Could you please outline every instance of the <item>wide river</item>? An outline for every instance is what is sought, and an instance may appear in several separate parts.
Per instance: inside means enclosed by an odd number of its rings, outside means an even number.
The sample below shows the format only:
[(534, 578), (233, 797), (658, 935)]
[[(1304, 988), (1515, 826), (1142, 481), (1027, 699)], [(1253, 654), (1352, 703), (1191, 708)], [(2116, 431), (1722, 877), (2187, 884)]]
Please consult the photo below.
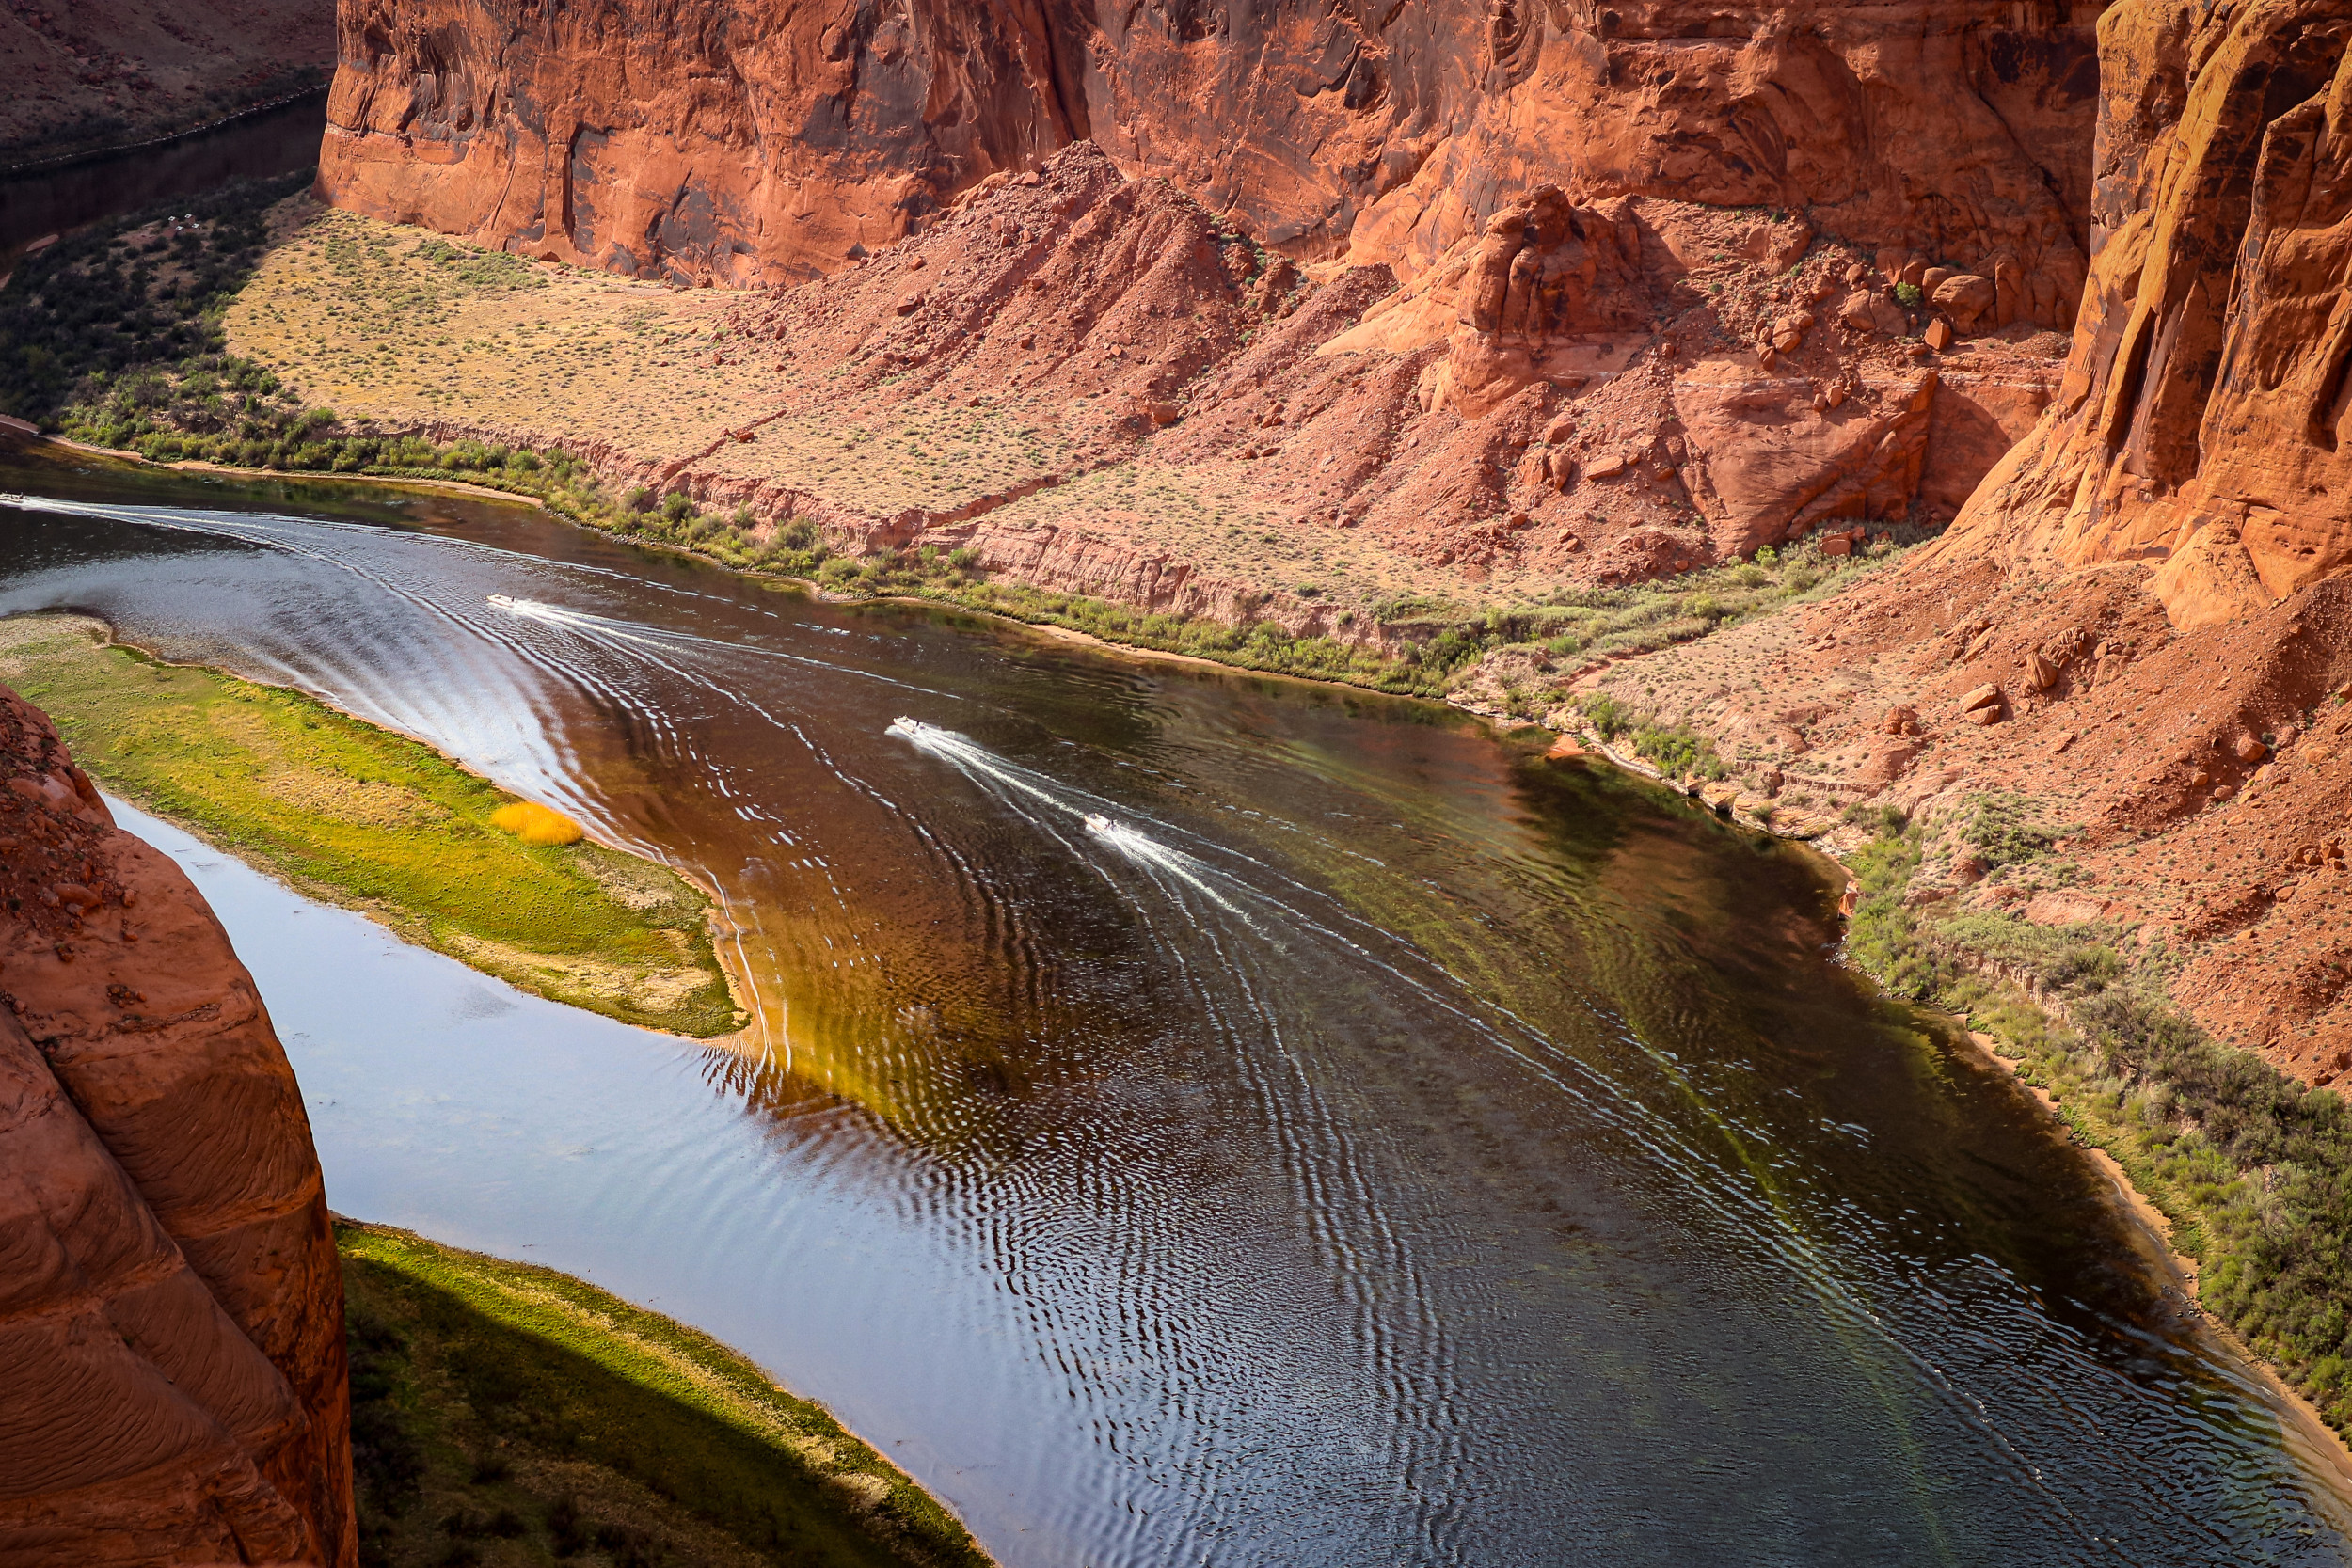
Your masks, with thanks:
[(755, 1022), (738, 1042), (685, 1043), (528, 999), (138, 822), (194, 867), (256, 972), (305, 1085), (337, 1208), (580, 1273), (720, 1334), (836, 1413), (952, 1503), (1006, 1563), (1037, 1565), (2345, 1563), (2352, 1518), (2326, 1456), (2199, 1325), (2108, 1186), (2008, 1081), (1839, 968), (1832, 883), (1806, 852), (1740, 832), (1610, 768), (1555, 762), (1435, 705), (1123, 657), (906, 607), (836, 607), (489, 502), (96, 471), (0, 459), (0, 488), (56, 498), (0, 510), (0, 614), (69, 609), (105, 617), (126, 641), (301, 688), (412, 735), (718, 889)]

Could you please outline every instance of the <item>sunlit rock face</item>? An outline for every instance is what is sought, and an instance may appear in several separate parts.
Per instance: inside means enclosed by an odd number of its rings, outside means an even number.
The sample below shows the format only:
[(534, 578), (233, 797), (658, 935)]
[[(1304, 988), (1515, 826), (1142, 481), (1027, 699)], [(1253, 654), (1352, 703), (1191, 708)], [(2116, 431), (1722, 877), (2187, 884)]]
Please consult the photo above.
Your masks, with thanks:
[(2068, 327), (2083, 281), (2090, 204), (2089, 147), (2098, 95), (2093, 6), (1984, 4), (1772, 8), (1515, 0), (1108, 6), (1082, 1), (621, 0), (558, 8), (508, 0), (342, 0), (340, 62), (320, 179), (336, 203), (513, 249), (644, 277), (723, 284), (796, 281), (900, 238), (991, 172), (1025, 168), (1073, 139), (1095, 139), (1129, 175), (1163, 175), (1267, 244), (1296, 257), (1391, 264), (1406, 281), (1531, 190), (1556, 184), (1581, 204), (1629, 194), (1805, 212), (1824, 232), (2003, 280), (2002, 318)]
[(2110, 10), (2101, 27), (2103, 85), (2093, 204), (2093, 261), (2060, 395), (2040, 427), (1997, 468), (1961, 520), (1961, 541), (1996, 549), (2047, 547), (2071, 565), (2137, 560), (2156, 565), (2152, 585), (2180, 628), (2227, 621), (2261, 609), (2352, 563), (2352, 519), (2341, 499), (2352, 476), (2345, 446), (2352, 324), (2343, 286), (2352, 249), (2352, 83), (2344, 56), (2352, 7), (2337, 0), (2213, 8), (2137, 0)]
[(318, 1165), (297, 1085), (250, 979), (202, 898), (169, 860), (119, 830), (43, 716), (0, 687), (0, 1560), (18, 1568), (84, 1568), (159, 1562), (297, 1562), (342, 1567), (356, 1561), (342, 1285)]

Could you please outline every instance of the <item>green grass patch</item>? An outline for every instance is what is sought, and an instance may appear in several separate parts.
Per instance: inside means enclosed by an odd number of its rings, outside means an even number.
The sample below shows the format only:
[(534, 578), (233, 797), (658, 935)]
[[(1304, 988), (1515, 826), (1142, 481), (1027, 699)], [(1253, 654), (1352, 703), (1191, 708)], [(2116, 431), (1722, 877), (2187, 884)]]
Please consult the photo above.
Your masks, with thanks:
[(712, 1338), (559, 1273), (459, 1251), (402, 1230), (343, 1222), (336, 1226), (347, 1296), (362, 1564), (370, 1568), (588, 1560), (626, 1568), (774, 1563), (817, 1568), (914, 1564), (979, 1568), (991, 1560), (948, 1511), (815, 1403), (781, 1391), (757, 1367)]
[(1581, 704), (1585, 718), (1605, 741), (1623, 741), (1669, 778), (1718, 780), (1727, 777), (1728, 769), (1717, 752), (1710, 737), (1685, 725), (1661, 725), (1636, 714), (1609, 695), (1599, 693)]
[(103, 641), (103, 626), (76, 619), (40, 617), (0, 623), (0, 675), (52, 715), (81, 765), (125, 799), (178, 822), (326, 899), (366, 910), (405, 936), (539, 994), (640, 1024), (707, 1037), (740, 1023), (707, 929), (705, 895), (668, 869), (587, 843), (532, 845), (489, 825), (490, 815), (515, 799), (422, 745), (349, 718), (303, 694), (252, 684), (207, 669), (167, 665)]
[[(1861, 889), (1847, 954), (1892, 993), (1956, 1013), (1991, 1037), (2025, 1080), (2052, 1093), (2078, 1142), (2106, 1150), (2173, 1225), (2173, 1245), (2201, 1263), (2201, 1299), (2343, 1433), (2352, 1436), (2352, 1119), (2338, 1094), (2309, 1088), (2252, 1055), (2217, 1043), (2163, 994), (2164, 955), (2136, 947), (2113, 926), (2042, 927), (1996, 911), (1908, 907), (1903, 898), (1927, 851), (1921, 828), (1890, 820), (1875, 842), (1847, 862)], [(1973, 800), (1958, 835), (1973, 847), (2026, 859), (2048, 847), (2030, 810), (2011, 797)]]

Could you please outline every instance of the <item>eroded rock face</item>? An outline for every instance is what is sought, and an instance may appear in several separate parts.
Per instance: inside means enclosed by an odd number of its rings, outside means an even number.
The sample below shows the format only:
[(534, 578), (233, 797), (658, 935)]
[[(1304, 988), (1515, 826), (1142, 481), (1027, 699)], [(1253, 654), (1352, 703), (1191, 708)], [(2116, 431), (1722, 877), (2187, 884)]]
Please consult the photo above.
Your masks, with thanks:
[(2104, 89), (2093, 210), (2095, 257), (2058, 401), (2039, 429), (1996, 470), (1962, 519), (1964, 539), (1992, 551), (2046, 548), (2067, 564), (2139, 560), (2157, 565), (2152, 586), (2179, 627), (2210, 625), (2251, 613), (2352, 563), (2352, 526), (2340, 499), (2352, 480), (2352, 456), (2345, 453), (2352, 321), (2343, 286), (2352, 248), (2352, 71), (2344, 55), (2352, 8), (2343, 0), (2278, 0), (2209, 9), (2170, 0), (2129, 0), (2102, 24)]
[(318, 1166), (295, 1082), (251, 982), (202, 899), (169, 860), (119, 830), (39, 710), (0, 690), (0, 1561), (28, 1566), (269, 1560), (342, 1566), (356, 1561), (341, 1279)]
[(902, 7), (785, 0), (609, 0), (591, 6), (541, 6), (519, 0), (342, 0), (341, 57), (321, 165), (321, 185), (341, 205), (519, 251), (631, 275), (737, 286), (800, 280), (896, 239), (955, 193), (996, 170), (1025, 167), (1078, 135), (1057, 79), (1051, 18), (1035, 0), (961, 5), (923, 0)]
[(1090, 136), (1130, 175), (1161, 175), (1292, 256), (1389, 265), (1408, 281), (1529, 191), (1556, 184), (1585, 203), (1621, 195), (1809, 212), (1815, 225), (1862, 245), (1936, 260), (1990, 286), (1966, 294), (1992, 321), (2068, 326), (2083, 277), (2090, 198), (2084, 158), (2097, 94), (2092, 5), (2025, 8), (1980, 0), (1940, 8), (1591, 6), (1577, 0), (1442, 0), (1417, 6), (1183, 3), (1117, 8), (1090, 0), (914, 1), (889, 8), (846, 0), (612, 0), (580, 8), (509, 0), (341, 0), (341, 61), (321, 186), (341, 206), (640, 276), (723, 283), (794, 281), (897, 239), (979, 180)]

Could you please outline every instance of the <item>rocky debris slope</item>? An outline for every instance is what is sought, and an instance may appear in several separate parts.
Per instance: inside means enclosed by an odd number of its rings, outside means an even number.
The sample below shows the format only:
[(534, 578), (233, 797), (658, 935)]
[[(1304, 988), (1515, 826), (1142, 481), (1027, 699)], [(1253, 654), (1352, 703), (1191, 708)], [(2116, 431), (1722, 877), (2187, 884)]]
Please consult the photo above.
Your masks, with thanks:
[(2090, 200), (2086, 150), (2097, 95), (2093, 6), (1693, 7), (1670, 0), (1605, 8), (1526, 0), (1442, 0), (1414, 7), (1312, 4), (1106, 6), (1095, 0), (995, 0), (981, 6), (718, 0), (683, 13), (667, 0), (617, 0), (590, 9), (497, 0), (342, 0), (342, 58), (321, 181), (337, 204), (531, 254), (695, 282), (794, 282), (919, 230), (990, 174), (1025, 169), (1072, 140), (1096, 140), (1129, 175), (1163, 177), (1283, 254), (1420, 273), (1528, 190), (1555, 183), (1585, 201), (1632, 194), (1715, 207), (1794, 210), (1864, 247), (1943, 258), (1989, 281), (2008, 277), (2017, 319), (2063, 329), (2081, 292)]
[(203, 901), (171, 862), (114, 826), (103, 803), (38, 710), (0, 691), (0, 1560), (32, 1568), (182, 1561), (301, 1562), (337, 1568), (356, 1561), (342, 1287), (319, 1172), (296, 1084), (252, 984)]
[[(1934, 546), (1840, 594), (1588, 676), (1581, 685), (1664, 725), (1707, 736), (1730, 772), (1709, 801), (1785, 829), (1823, 830), (1849, 805), (1891, 805), (1946, 830), (1915, 881), (1912, 897), (2010, 913), (2053, 928), (2090, 924), (2131, 931), (2131, 948), (2170, 965), (2172, 995), (2214, 1033), (2315, 1083), (2352, 1070), (2352, 962), (2336, 914), (2351, 886), (2342, 858), (2352, 821), (2352, 582), (2333, 578), (2234, 623), (2175, 628), (2139, 565), (2111, 565), (2034, 577)], [(1971, 852), (1957, 837), (1987, 800), (2013, 799), (2041, 824), (2039, 849), (2014, 863)]]
[(0, 166), (181, 132), (294, 90), (322, 84), (336, 59), (333, 0), (12, 0), (0, 13), (0, 77), (9, 87), (0, 98)]
[[(1265, 613), (1303, 632), (1370, 635), (1356, 610), (1394, 593), (1532, 594), (1553, 583), (1617, 583), (1727, 559), (1824, 528), (1940, 524), (2039, 411), (2056, 385), (2055, 337), (1995, 305), (1964, 313), (1896, 302), (1902, 277), (1929, 275), (1923, 255), (1867, 256), (1803, 222), (1634, 197), (1584, 204), (1548, 185), (1513, 201), (1401, 290), (1388, 266), (1299, 265), (1258, 245), (1163, 180), (1126, 180), (1100, 149), (1079, 142), (1036, 170), (983, 180), (926, 230), (825, 279), (744, 300), (691, 353), (705, 362), (772, 367), (774, 402), (736, 409), (691, 450), (622, 467), (626, 477), (747, 515), (763, 538), (802, 522), (820, 527), (836, 548), (973, 550), (980, 567), (1035, 584), (1221, 619)], [(846, 468), (817, 436), (955, 426), (954, 465), (919, 440), (868, 444)], [(901, 485), (877, 483), (874, 465), (898, 468)], [(1283, 578), (1315, 577), (1303, 597)]]

